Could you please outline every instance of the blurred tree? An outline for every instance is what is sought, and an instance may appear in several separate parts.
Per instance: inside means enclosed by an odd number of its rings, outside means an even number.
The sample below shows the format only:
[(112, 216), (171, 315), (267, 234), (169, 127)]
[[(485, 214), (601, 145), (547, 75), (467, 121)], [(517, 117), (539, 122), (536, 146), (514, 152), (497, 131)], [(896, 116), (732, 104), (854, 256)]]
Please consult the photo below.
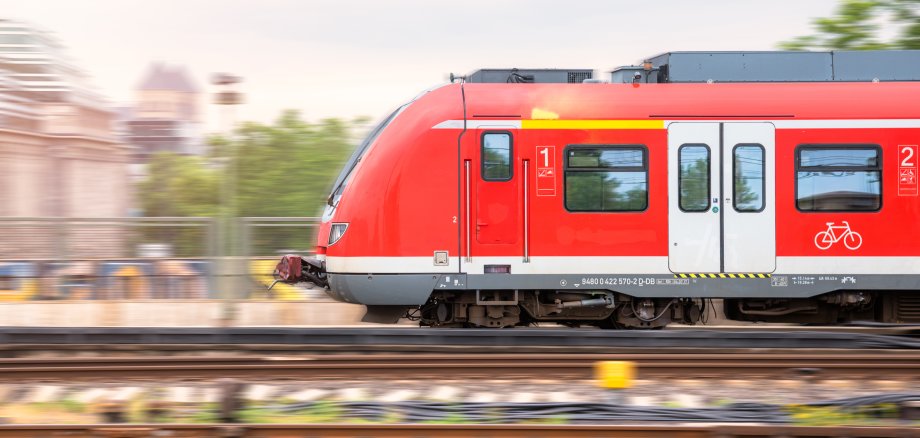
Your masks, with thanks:
[[(236, 171), (236, 214), (240, 216), (314, 216), (320, 214), (332, 183), (354, 146), (351, 135), (354, 124), (335, 119), (327, 119), (313, 125), (302, 120), (297, 111), (285, 111), (272, 126), (246, 122), (237, 132), (233, 163), (226, 170)], [(226, 143), (225, 139), (214, 139), (215, 144)]]
[[(891, 49), (920, 49), (920, 0), (842, 0), (833, 17), (819, 18), (812, 21), (817, 34), (796, 38), (779, 44), (781, 48), (789, 50), (868, 50)], [(879, 33), (881, 29), (888, 30), (895, 30), (896, 35), (886, 41)]]
[[(263, 216), (275, 217), (314, 216), (320, 215), (332, 184), (354, 146), (351, 133), (356, 124), (328, 118), (316, 124), (305, 123), (296, 111), (285, 111), (272, 126), (246, 122), (237, 132), (233, 163), (226, 170), (236, 172), (236, 198), (235, 213), (241, 217)], [(262, 228), (249, 235), (249, 252), (263, 255), (280, 249), (299, 250), (312, 248), (315, 244), (313, 236), (306, 232), (297, 233), (288, 228)]]
[(149, 163), (147, 178), (138, 185), (138, 195), (140, 204), (145, 216), (196, 216), (213, 216), (217, 211), (218, 197), (217, 199), (218, 175), (217, 171), (207, 167), (205, 161), (197, 157), (184, 156), (171, 153), (160, 153), (153, 156)]
[[(161, 153), (152, 157), (149, 163), (147, 178), (138, 185), (137, 192), (140, 204), (145, 216), (172, 217), (206, 217), (215, 215), (218, 207), (218, 171), (208, 167), (203, 159), (171, 153)], [(136, 243), (170, 243), (174, 255), (182, 257), (199, 257), (207, 255), (207, 230), (200, 227), (176, 226), (178, 227), (154, 227), (144, 228), (132, 236)]]

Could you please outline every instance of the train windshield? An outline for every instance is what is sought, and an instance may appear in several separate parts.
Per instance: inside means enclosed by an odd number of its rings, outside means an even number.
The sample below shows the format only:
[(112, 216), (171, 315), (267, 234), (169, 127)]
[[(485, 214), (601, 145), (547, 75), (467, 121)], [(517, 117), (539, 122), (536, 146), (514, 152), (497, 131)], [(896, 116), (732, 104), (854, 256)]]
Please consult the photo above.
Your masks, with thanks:
[(385, 128), (392, 122), (401, 111), (409, 105), (408, 103), (394, 111), (370, 131), (368, 135), (356, 148), (346, 163), (336, 180), (333, 186), (333, 190), (327, 200), (328, 205), (334, 207), (337, 203), (346, 185), (349, 176), (368, 148)]

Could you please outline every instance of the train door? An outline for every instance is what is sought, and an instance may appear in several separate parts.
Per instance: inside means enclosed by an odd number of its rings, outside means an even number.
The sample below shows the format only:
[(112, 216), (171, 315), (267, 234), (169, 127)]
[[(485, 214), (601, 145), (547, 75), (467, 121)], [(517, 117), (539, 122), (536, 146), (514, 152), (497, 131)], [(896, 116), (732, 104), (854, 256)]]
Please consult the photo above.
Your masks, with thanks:
[(486, 128), (476, 129), (463, 138), (463, 186), (460, 193), (463, 198), (462, 261), (461, 272), (474, 272), (480, 269), (471, 266), (478, 264), (477, 257), (497, 257), (522, 254), (522, 221), (521, 192), (524, 179), (523, 170), (515, 165), (520, 154), (520, 147), (517, 141), (518, 128), (499, 126), (490, 126)]
[(775, 137), (774, 126), (769, 123), (686, 123), (670, 123), (668, 130), (669, 252), (669, 267), (672, 272), (687, 273), (766, 273), (775, 270)]
[(475, 163), (475, 187), (474, 191), (476, 200), (474, 209), (475, 221), (475, 243), (481, 245), (510, 245), (518, 243), (520, 235), (518, 196), (519, 190), (517, 182), (521, 180), (520, 169), (515, 168), (516, 149), (514, 129), (479, 129)]

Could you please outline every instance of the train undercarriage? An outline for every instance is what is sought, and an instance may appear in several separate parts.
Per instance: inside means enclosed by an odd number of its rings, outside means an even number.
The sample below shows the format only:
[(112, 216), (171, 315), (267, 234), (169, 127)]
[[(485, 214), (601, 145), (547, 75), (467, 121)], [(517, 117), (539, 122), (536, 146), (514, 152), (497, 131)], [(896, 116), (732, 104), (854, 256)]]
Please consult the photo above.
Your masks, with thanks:
[(877, 292), (839, 291), (804, 299), (724, 299), (724, 315), (729, 319), (743, 321), (804, 323), (830, 325), (862, 321), (889, 323), (920, 323), (920, 291), (893, 291)]
[[(847, 289), (837, 290), (807, 298), (725, 298), (721, 299), (699, 298), (636, 297), (621, 293), (603, 290), (442, 290), (432, 292), (424, 305), (413, 307), (393, 305), (368, 305), (364, 322), (395, 323), (401, 316), (417, 322), (422, 326), (441, 327), (487, 327), (498, 328), (530, 325), (534, 323), (547, 322), (570, 326), (593, 326), (612, 329), (660, 329), (671, 323), (689, 324), (706, 323), (715, 318), (737, 321), (777, 323), (798, 323), (832, 325), (853, 322), (920, 323), (920, 290), (903, 290), (865, 291)], [(308, 282), (321, 287), (329, 288), (324, 262), (288, 254), (276, 267), (277, 282), (293, 283)]]
[(491, 290), (489, 291), (435, 292), (426, 304), (408, 312), (407, 317), (419, 321), (420, 325), (436, 327), (507, 327), (527, 325), (539, 322), (553, 322), (568, 326), (598, 326), (603, 328), (638, 329), (651, 329), (662, 328), (673, 321), (692, 325), (700, 321), (707, 303), (700, 299), (635, 298), (606, 291), (573, 292), (569, 291), (525, 291)]
[(718, 313), (714, 300), (698, 298), (641, 298), (605, 291), (551, 291), (491, 290), (487, 291), (439, 291), (434, 293), (426, 304), (409, 310), (405, 317), (418, 321), (421, 326), (442, 327), (503, 327), (524, 326), (540, 322), (551, 322), (569, 326), (595, 326), (608, 329), (660, 329), (671, 323), (688, 324), (706, 323), (720, 314), (726, 319), (740, 321), (780, 323), (804, 323), (830, 325), (860, 321), (888, 323), (920, 323), (920, 292), (863, 292), (845, 291), (833, 292), (806, 299), (724, 299)]

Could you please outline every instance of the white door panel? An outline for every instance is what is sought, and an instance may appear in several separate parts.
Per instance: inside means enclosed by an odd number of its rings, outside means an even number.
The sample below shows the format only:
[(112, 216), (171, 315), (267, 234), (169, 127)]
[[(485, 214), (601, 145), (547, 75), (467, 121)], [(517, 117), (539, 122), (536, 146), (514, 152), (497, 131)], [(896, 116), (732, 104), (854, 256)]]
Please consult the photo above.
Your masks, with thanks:
[[(668, 142), (669, 266), (672, 272), (720, 273), (721, 255), (721, 229), (719, 209), (721, 196), (720, 185), (712, 183), (719, 181), (720, 159), (719, 149), (720, 137), (720, 128), (718, 123), (673, 123), (669, 126)], [(710, 188), (705, 204), (687, 205), (687, 195), (700, 190), (690, 190), (687, 178), (681, 179), (681, 162), (680, 157), (682, 148), (701, 148), (705, 146), (708, 152), (709, 181), (704, 183)], [(683, 209), (681, 203), (681, 193), (682, 185), (684, 190)], [(693, 175), (694, 183), (699, 184), (698, 179), (701, 175)], [(688, 160), (684, 160), (683, 166), (691, 166)], [(693, 172), (684, 172), (685, 176)]]
[(723, 187), (724, 199), (724, 273), (767, 273), (775, 271), (775, 127), (769, 123), (725, 123), (723, 127), (723, 158), (724, 168)]

